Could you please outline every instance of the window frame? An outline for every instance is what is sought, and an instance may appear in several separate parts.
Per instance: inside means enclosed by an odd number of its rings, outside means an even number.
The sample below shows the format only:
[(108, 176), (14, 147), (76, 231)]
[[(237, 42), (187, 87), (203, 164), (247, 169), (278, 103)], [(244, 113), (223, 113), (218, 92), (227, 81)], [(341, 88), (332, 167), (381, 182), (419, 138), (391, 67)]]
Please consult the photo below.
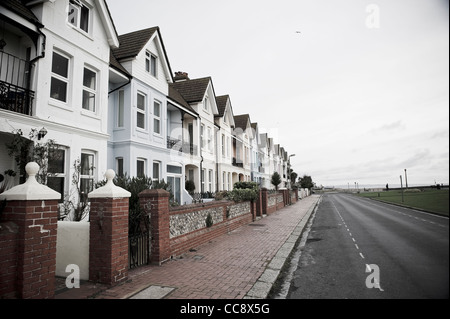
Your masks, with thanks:
[(203, 110), (208, 113), (209, 113), (209, 100), (208, 96), (205, 96), (203, 103)]
[[(147, 160), (144, 158), (139, 158), (139, 156), (136, 160), (136, 177), (141, 177), (146, 176), (147, 169), (146, 168), (146, 164)], [(142, 163), (142, 169), (143, 173), (141, 174), (139, 174), (139, 164)]]
[[(50, 156), (48, 160), (47, 179), (47, 185), (54, 190), (60, 193), (61, 197), (59, 201), (60, 203), (63, 202), (66, 189), (67, 175), (67, 167), (68, 169), (67, 160), (67, 155), (68, 153), (66, 148), (64, 147), (58, 146), (58, 148), (55, 152), (62, 152), (63, 156), (62, 157), (62, 172), (51, 172), (52, 168), (51, 161), (57, 161), (60, 159), (58, 158), (50, 158)], [(62, 179), (62, 192), (60, 189), (56, 189), (52, 187), (51, 182), (49, 185), (49, 179)]]
[[(84, 33), (89, 35), (91, 28), (91, 8), (84, 3), (78, 0), (76, 1), (73, 0), (69, 0), (69, 11), (67, 16), (67, 20), (70, 25), (80, 31)], [(72, 22), (71, 23), (70, 16), (71, 13), (70, 10), (72, 8), (77, 11), (76, 16), (76, 21)], [(83, 17), (87, 19), (85, 23), (86, 25), (85, 27), (83, 23), (82, 22)], [(86, 15), (86, 11), (87, 9), (87, 13)]]
[(158, 78), (158, 58), (156, 55), (149, 51), (146, 51), (145, 56), (145, 68), (146, 72), (153, 76), (153, 77)]
[(120, 90), (118, 91), (117, 100), (117, 116), (116, 127), (119, 128), (123, 128), (125, 123), (124, 124), (125, 118), (124, 120), (125, 114), (125, 92), (124, 90)]
[(124, 176), (124, 158), (122, 157), (117, 157), (116, 160), (116, 175), (120, 177)]
[(209, 192), (212, 192), (213, 190), (212, 186), (213, 182), (213, 171), (214, 170), (210, 169), (208, 171), (208, 186)]
[[(153, 161), (152, 172), (152, 181), (155, 182), (159, 182), (161, 179), (161, 162), (159, 161)], [(157, 178), (155, 178), (155, 165), (157, 165), (157, 170), (156, 170), (158, 174)]]
[[(158, 100), (154, 100), (153, 107), (153, 133), (158, 135), (162, 135), (162, 103), (159, 101)], [(159, 116), (156, 115), (155, 108), (157, 106), (158, 106), (159, 112)], [(158, 122), (158, 132), (155, 131), (156, 127), (156, 122)]]
[[(71, 57), (57, 50), (54, 50), (52, 54), (51, 74), (50, 85), (50, 95), (49, 93), (50, 99), (51, 99), (60, 103), (68, 104), (69, 96), (70, 81), (71, 71)], [(55, 59), (55, 55), (57, 55), (67, 60), (67, 77), (64, 77), (63, 75), (56, 73), (53, 71)], [(65, 100), (60, 99), (57, 97), (52, 96), (53, 89), (53, 79), (65, 83)]]
[[(88, 111), (95, 113), (97, 112), (97, 104), (98, 88), (99, 76), (99, 72), (96, 70), (86, 65), (85, 65), (83, 69), (83, 83), (82, 87), (83, 87), (82, 91), (83, 96), (82, 97), (82, 109)], [(86, 87), (85, 84), (85, 74), (86, 70), (93, 73), (95, 75), (94, 88)], [(93, 106), (93, 110), (91, 110), (91, 107), (90, 102), (88, 108), (85, 108), (84, 101), (85, 103), (85, 98), (84, 96), (85, 92), (89, 94), (93, 95), (94, 99)], [(91, 98), (90, 96), (89, 99)]]
[[(80, 164), (80, 190), (83, 194), (83, 180), (85, 180), (90, 181), (89, 188), (89, 190), (84, 194), (82, 195), (87, 196), (94, 188), (96, 161), (97, 157), (95, 152), (87, 150), (83, 150), (81, 151)], [(92, 157), (92, 166), (87, 170), (91, 171), (91, 174), (83, 174), (83, 155), (87, 156)]]
[(205, 128), (206, 128), (204, 124), (201, 124), (200, 131), (200, 136), (201, 148), (204, 149), (205, 147)]
[[(147, 102), (148, 96), (145, 94), (139, 91), (136, 94), (136, 128), (139, 129), (143, 130), (147, 130)], [(139, 101), (139, 96), (145, 97), (144, 98), (144, 102), (143, 109), (140, 108), (138, 103)], [(139, 115), (142, 115), (143, 117), (143, 123), (144, 127), (140, 127), (139, 124)]]

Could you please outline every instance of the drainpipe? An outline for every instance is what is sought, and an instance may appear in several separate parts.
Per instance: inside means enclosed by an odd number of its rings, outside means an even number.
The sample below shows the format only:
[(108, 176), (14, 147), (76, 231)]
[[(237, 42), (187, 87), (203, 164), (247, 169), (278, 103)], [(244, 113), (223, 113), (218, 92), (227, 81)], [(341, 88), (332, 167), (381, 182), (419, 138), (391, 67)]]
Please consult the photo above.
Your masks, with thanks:
[(128, 78), (128, 81), (124, 84), (114, 89), (109, 92), (108, 91), (108, 96), (112, 93), (126, 86), (131, 83), (131, 78)]
[[(40, 28), (37, 29), (38, 33), (43, 37), (42, 46), (42, 50), (41, 54), (30, 60), (28, 67), (27, 89), (29, 91), (30, 91), (31, 85), (31, 74), (32, 68), (35, 62), (45, 57), (46, 39), (46, 35), (42, 32)], [(30, 95), (26, 93), (26, 105), (29, 106), (30, 104)], [(28, 112), (30, 116), (32, 115), (32, 111), (31, 108)]]

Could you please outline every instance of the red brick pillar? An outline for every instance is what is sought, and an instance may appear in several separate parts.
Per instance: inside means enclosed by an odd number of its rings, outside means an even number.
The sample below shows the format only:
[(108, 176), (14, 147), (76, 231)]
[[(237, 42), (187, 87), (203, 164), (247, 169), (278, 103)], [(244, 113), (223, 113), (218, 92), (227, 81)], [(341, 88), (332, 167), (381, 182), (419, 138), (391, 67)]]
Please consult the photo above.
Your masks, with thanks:
[(114, 171), (108, 170), (105, 175), (108, 180), (106, 185), (88, 194), (90, 201), (90, 234), (89, 257), (89, 280), (112, 286), (113, 286), (128, 279), (128, 229), (129, 197), (132, 195), (127, 191), (114, 185), (112, 181), (115, 175)]
[(257, 208), (257, 204), (256, 200), (251, 200), (253, 201), (250, 201), (252, 217), (252, 221), (255, 221), (256, 220)]
[(261, 189), (260, 191), (259, 189), (258, 194), (256, 201), (256, 216), (261, 217), (262, 217), (263, 212), (262, 211), (262, 198)]
[(2, 215), (2, 219), (13, 223), (17, 226), (16, 249), (16, 265), (15, 292), (14, 297), (24, 299), (49, 299), (54, 297), (56, 262), (56, 253), (58, 202), (61, 195), (36, 181), (35, 176), (39, 170), (38, 163), (27, 163), (26, 170), (29, 176), (27, 182), (0, 194), (0, 200), (8, 200), (5, 209)]
[(170, 193), (162, 189), (143, 190), (139, 195), (141, 211), (145, 212), (148, 216), (150, 214), (151, 233), (151, 256), (150, 258), (151, 262), (160, 264), (164, 261), (170, 259), (171, 254), (170, 243), (170, 226), (169, 203), (169, 197)]
[(262, 188), (261, 191), (261, 200), (262, 214), (263, 214), (267, 215), (268, 197), (268, 192), (267, 188)]

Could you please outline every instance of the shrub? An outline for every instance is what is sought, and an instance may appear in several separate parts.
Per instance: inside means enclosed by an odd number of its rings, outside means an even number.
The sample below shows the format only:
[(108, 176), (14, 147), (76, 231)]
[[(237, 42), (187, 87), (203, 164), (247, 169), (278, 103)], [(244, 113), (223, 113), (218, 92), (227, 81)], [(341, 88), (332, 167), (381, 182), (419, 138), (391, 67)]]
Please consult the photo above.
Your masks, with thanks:
[(206, 218), (206, 227), (208, 227), (208, 228), (212, 226), (213, 224), (213, 219), (210, 213), (209, 212)]
[(195, 188), (195, 184), (194, 182), (190, 180), (186, 180), (185, 184), (185, 188), (188, 193), (190, 194), (194, 193), (196, 186)]
[[(152, 178), (145, 176), (139, 177), (135, 177), (131, 178), (125, 174), (124, 176), (116, 176), (113, 181), (115, 185), (124, 189), (130, 192), (131, 196), (129, 200), (129, 233), (132, 234), (139, 232), (142, 217), (141, 212), (139, 200), (139, 193), (143, 191), (152, 187)], [(106, 185), (106, 180), (96, 183), (96, 188)]]
[(245, 201), (251, 201), (256, 200), (258, 196), (259, 190), (258, 184), (254, 182), (236, 182), (234, 185), (234, 189), (230, 192), (229, 192), (227, 196), (229, 200), (232, 200), (236, 202)]
[(258, 195), (258, 190), (252, 189), (233, 189), (232, 191), (228, 193), (228, 199), (236, 202), (245, 201), (252, 201), (257, 199)]

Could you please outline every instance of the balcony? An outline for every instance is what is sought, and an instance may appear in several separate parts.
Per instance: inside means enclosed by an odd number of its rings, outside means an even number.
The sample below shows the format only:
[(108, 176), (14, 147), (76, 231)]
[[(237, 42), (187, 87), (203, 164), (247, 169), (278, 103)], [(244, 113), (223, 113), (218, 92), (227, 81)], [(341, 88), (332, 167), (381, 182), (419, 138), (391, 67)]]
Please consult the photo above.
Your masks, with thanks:
[(233, 166), (243, 168), (243, 163), (241, 159), (236, 159), (238, 158), (234, 157), (232, 159), (232, 164)]
[(197, 145), (195, 145), (188, 143), (182, 143), (182, 141), (178, 139), (171, 138), (170, 136), (167, 136), (167, 149), (172, 149), (177, 150), (181, 153), (193, 155), (197, 155), (197, 149), (198, 149)]
[(28, 89), (28, 85), (30, 66), (29, 62), (21, 59), (10, 54), (0, 51), (0, 108), (6, 110), (26, 115), (32, 115), (32, 104), (34, 96), (34, 92)]

